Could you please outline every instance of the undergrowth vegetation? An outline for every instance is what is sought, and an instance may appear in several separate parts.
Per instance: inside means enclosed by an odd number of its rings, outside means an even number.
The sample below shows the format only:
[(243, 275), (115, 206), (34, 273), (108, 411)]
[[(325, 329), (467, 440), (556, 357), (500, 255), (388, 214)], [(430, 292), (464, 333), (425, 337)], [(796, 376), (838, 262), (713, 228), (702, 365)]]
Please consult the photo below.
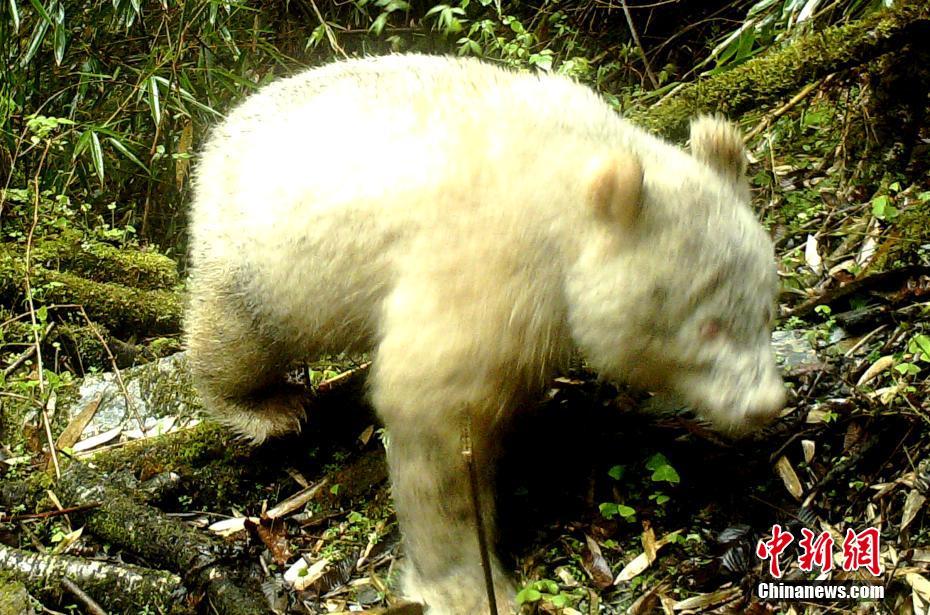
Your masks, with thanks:
[[(911, 86), (930, 81), (930, 63), (895, 52), (812, 83), (777, 106), (756, 109), (737, 119), (747, 136), (754, 205), (776, 242), (783, 296), (776, 340), (791, 393), (789, 413), (747, 445), (728, 443), (668, 407), (656, 422), (620, 412), (652, 401), (596, 382), (581, 368), (558, 380), (509, 453), (518, 463), (501, 481), (514, 518), (504, 523), (517, 547), (521, 602), (540, 613), (713, 611), (728, 604), (741, 613), (870, 611), (763, 604), (750, 593), (763, 568), (753, 552), (759, 534), (773, 524), (817, 526), (840, 537), (842, 527), (881, 526), (885, 555), (900, 564), (883, 579), (895, 613), (917, 613), (930, 561), (926, 500), (930, 495), (930, 305), (930, 140), (926, 89)], [(47, 416), (84, 375), (140, 364), (177, 351), (186, 242), (184, 216), (199, 145), (226, 110), (265, 83), (309, 66), (356, 55), (412, 51), (476, 56), (521, 70), (557, 72), (591, 85), (621, 111), (669, 99), (686, 84), (711, 79), (805, 33), (864, 17), (895, 4), (890, 0), (649, 0), (520, 1), (290, 0), (0, 0), (0, 478), (9, 483), (49, 469), (48, 444), (60, 436), (70, 416)], [(186, 514), (189, 503), (240, 519), (301, 488), (330, 481), (323, 495), (338, 504), (308, 503), (297, 526), (278, 525), (282, 563), (298, 552), (328, 562), (331, 571), (314, 595), (301, 595), (305, 609), (384, 604), (391, 591), (378, 582), (366, 586), (358, 562), (374, 560), (387, 576), (398, 534), (382, 469), (363, 473), (357, 489), (342, 474), (362, 456), (381, 458), (373, 426), (363, 425), (333, 455), (312, 448), (281, 478), (277, 460), (262, 459), (262, 482), (251, 479), (242, 456), (209, 461), (181, 450), (146, 459), (141, 476), (185, 467), (190, 487), (175, 503)], [(32, 524), (31, 543), (105, 551), (62, 516)], [(328, 364), (303, 375), (315, 386), (339, 377)], [(126, 467), (139, 457), (117, 452), (109, 461)], [(265, 572), (270, 578), (285, 566), (278, 560)]]
[[(158, 244), (165, 250), (183, 254), (184, 204), (188, 189), (192, 158), (208, 129), (232, 104), (273, 78), (341, 56), (406, 51), (476, 55), (518, 68), (561, 72), (593, 85), (623, 107), (641, 96), (657, 96), (698, 71), (721, 71), (740, 63), (777, 41), (817, 25), (858, 17), (882, 5), (877, 0), (776, 0), (716, 2), (629, 3), (629, 24), (621, 13), (599, 2), (502, 3), (491, 0), (461, 0), (447, 4), (398, 0), (357, 0), (341, 3), (198, 0), (193, 2), (121, 0), (7, 0), (0, 4), (0, 59), (4, 67), (0, 93), (0, 187), (20, 192), (0, 192), (0, 222), (31, 213), (23, 190), (51, 199), (67, 197), (81, 214), (72, 221), (85, 228), (107, 227)], [(679, 20), (694, 23), (679, 30)]]

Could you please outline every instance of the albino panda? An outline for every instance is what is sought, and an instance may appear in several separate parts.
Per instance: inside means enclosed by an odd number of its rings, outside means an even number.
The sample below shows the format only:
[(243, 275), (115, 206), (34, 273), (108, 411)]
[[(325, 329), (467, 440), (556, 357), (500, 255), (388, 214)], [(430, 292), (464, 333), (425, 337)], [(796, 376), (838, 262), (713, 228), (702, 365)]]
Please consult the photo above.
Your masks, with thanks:
[[(474, 615), (488, 610), (461, 443), (463, 425), (470, 423), (487, 531), (493, 536), (493, 470), (500, 428), (517, 406), (533, 402), (566, 357), (576, 350), (605, 377), (677, 394), (723, 431), (741, 432), (767, 422), (784, 406), (784, 390), (768, 343), (776, 289), (772, 244), (750, 210), (739, 131), (720, 119), (704, 117), (693, 122), (689, 154), (622, 120), (596, 93), (563, 77), (514, 73), (473, 59), (397, 55), (333, 63), (266, 86), (239, 106), (213, 131), (200, 160), (191, 219), (191, 297), (186, 327), (195, 381), (215, 419), (257, 442), (296, 429), (303, 416), (300, 398), (282, 382), (284, 371), (294, 361), (347, 350), (375, 353), (370, 382), (372, 400), (392, 437), (388, 455), (395, 501), (409, 559), (403, 592), (427, 604), (431, 615)], [(492, 561), (497, 600), (503, 613), (513, 608), (513, 585), (496, 560)]]

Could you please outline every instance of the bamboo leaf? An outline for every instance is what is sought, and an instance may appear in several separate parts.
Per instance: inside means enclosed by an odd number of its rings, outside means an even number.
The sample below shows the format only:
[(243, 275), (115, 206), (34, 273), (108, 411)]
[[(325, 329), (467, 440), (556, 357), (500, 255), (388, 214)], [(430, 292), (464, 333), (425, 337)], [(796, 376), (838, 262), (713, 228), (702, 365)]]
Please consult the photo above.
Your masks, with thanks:
[(91, 155), (94, 168), (101, 183), (103, 183), (105, 175), (104, 172), (104, 164), (102, 148), (97, 135), (96, 132), (90, 131), (91, 149)]
[(72, 161), (77, 159), (87, 148), (90, 144), (90, 137), (91, 131), (84, 131), (76, 141), (74, 147), (72, 154)]
[(142, 169), (146, 174), (150, 174), (150, 171), (132, 151), (120, 140), (114, 137), (109, 137), (107, 140), (113, 147), (123, 155)]
[(45, 21), (41, 21), (36, 24), (28, 47), (26, 53), (20, 62), (20, 67), (26, 67), (34, 57), (40, 47), (49, 26), (49, 22)]
[(61, 24), (55, 24), (53, 32), (54, 54), (56, 65), (60, 66), (64, 56), (67, 40), (65, 27)]
[(20, 23), (20, 19), (17, 5), (16, 0), (9, 0), (9, 4), (13, 23), (14, 27), (14, 31), (18, 31)]
[(149, 104), (154, 122), (158, 125), (161, 119), (161, 111), (158, 85), (156, 76), (152, 76), (147, 80)]
[(33, 6), (39, 14), (47, 24), (51, 24), (52, 20), (50, 15), (46, 9), (39, 0), (30, 0)]

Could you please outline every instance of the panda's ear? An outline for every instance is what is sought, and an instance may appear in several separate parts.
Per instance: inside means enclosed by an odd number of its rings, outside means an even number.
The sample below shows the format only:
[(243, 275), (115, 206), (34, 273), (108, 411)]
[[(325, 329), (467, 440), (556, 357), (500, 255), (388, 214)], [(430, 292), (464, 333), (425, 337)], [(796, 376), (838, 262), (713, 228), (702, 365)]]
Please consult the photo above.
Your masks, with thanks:
[(616, 223), (625, 228), (631, 227), (638, 217), (642, 206), (643, 174), (642, 164), (637, 157), (626, 152), (612, 152), (608, 154), (595, 156), (589, 163), (587, 178), (588, 203), (599, 218)]
[(729, 179), (737, 181), (743, 179), (746, 169), (747, 157), (741, 132), (736, 125), (726, 120), (720, 115), (703, 115), (692, 120), (690, 128), (690, 148), (694, 157), (710, 166)]

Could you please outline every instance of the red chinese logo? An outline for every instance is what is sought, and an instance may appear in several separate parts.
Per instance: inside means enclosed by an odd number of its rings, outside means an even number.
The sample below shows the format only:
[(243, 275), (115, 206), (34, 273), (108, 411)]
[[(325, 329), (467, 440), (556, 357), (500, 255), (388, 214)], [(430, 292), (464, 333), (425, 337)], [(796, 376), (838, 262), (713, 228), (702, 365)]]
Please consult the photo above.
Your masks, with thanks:
[[(877, 528), (869, 528), (859, 532), (847, 528), (842, 546), (843, 560), (842, 569), (847, 572), (865, 569), (875, 576), (880, 576), (882, 572), (879, 550), (879, 533)], [(806, 572), (816, 571), (829, 572), (834, 568), (834, 539), (827, 530), (818, 534), (804, 527), (801, 531), (802, 537), (798, 542), (800, 553), (798, 560), (800, 570)], [(772, 577), (780, 579), (783, 573), (778, 558), (794, 540), (794, 535), (776, 523), (772, 528), (772, 537), (768, 540), (760, 540), (757, 546), (756, 553), (761, 560), (769, 560), (769, 571)]]
[(802, 571), (811, 572), (815, 564), (822, 572), (830, 572), (833, 568), (833, 551), (834, 541), (831, 535), (825, 531), (815, 538), (814, 532), (804, 527), (801, 531), (803, 537), (798, 543), (802, 551), (799, 557), (799, 567)]
[(789, 532), (783, 531), (780, 525), (776, 524), (772, 526), (772, 538), (767, 541), (759, 541), (756, 552), (757, 556), (761, 559), (769, 559), (769, 570), (771, 575), (776, 578), (780, 578), (783, 575), (778, 562), (778, 557), (794, 539), (793, 535)]
[(869, 528), (857, 533), (851, 529), (847, 529), (843, 544), (843, 571), (855, 571), (865, 567), (874, 577), (882, 574), (879, 553), (879, 534), (877, 528)]

